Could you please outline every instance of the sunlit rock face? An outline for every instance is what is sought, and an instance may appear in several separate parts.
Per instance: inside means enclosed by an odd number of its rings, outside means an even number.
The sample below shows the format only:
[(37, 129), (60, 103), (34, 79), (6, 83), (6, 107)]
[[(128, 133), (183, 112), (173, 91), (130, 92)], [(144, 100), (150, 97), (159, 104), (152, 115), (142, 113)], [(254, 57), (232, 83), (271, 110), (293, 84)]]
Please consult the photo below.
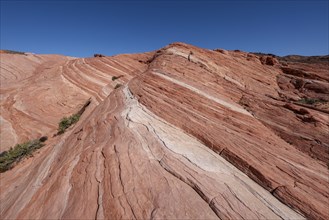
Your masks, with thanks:
[[(329, 193), (328, 171), (329, 89), (328, 57), (276, 57), (272, 55), (256, 54), (239, 51), (207, 50), (181, 43), (174, 43), (154, 52), (113, 56), (98, 56), (91, 58), (74, 58), (57, 55), (11, 54), (1, 53), (1, 153), (18, 143), (45, 135), (49, 137), (45, 146), (28, 158), (21, 161), (9, 171), (0, 174), (0, 215), (2, 219), (46, 219), (53, 218), (88, 219), (300, 219), (328, 219)], [(56, 135), (58, 123), (62, 117), (76, 113), (89, 98), (91, 103), (76, 124), (61, 135)]]

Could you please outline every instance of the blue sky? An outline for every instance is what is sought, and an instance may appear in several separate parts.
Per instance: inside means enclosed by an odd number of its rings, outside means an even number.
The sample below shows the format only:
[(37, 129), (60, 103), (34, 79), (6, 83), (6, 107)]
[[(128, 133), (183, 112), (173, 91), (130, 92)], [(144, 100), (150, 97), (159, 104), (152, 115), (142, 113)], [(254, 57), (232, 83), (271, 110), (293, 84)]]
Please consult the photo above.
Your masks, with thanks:
[(279, 55), (297, 54), (304, 55), (323, 55), (328, 54), (328, 19), (328, 1), (314, 0), (306, 1), (290, 0), (265, 0), (243, 1), (234, 0), (228, 1), (176, 1), (172, 0), (162, 1), (89, 1), (56, 0), (32, 1), (1, 1), (1, 49), (7, 49), (45, 54), (61, 54), (80, 57), (88, 57), (96, 53), (109, 55), (150, 51), (158, 49), (172, 42), (184, 42), (208, 49), (222, 48), (231, 50), (236, 49), (246, 51), (272, 53)]

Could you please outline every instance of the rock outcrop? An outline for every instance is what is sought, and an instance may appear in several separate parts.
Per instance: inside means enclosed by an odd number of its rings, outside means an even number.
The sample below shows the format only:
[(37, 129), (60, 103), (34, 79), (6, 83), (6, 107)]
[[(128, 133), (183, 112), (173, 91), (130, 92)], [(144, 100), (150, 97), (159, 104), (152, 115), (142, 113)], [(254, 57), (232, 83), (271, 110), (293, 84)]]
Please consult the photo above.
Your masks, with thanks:
[(260, 59), (261, 63), (266, 65), (270, 65), (272, 66), (276, 64), (278, 64), (278, 60), (276, 58), (269, 56), (261, 56)]
[[(329, 73), (327, 63), (309, 63), (285, 60), (283, 66), (277, 58), (262, 62), (261, 56), (240, 51), (207, 50), (181, 43), (175, 43), (155, 52), (140, 54), (78, 59), (61, 56), (26, 55), (19, 58), (1, 53), (1, 102), (1, 151), (23, 140), (43, 135), (48, 135), (47, 144), (32, 157), (23, 160), (11, 170), (0, 174), (0, 217), (6, 219), (18, 218), (33, 219), (59, 218), (90, 219), (293, 219), (329, 219), (328, 139), (329, 119), (327, 93)], [(60, 119), (77, 111), (91, 97), (91, 102), (78, 123), (62, 135), (52, 136)], [(27, 72), (14, 68), (18, 65), (26, 66)], [(124, 86), (117, 88), (118, 82)]]
[[(54, 134), (59, 122), (62, 117), (67, 116), (78, 111), (89, 98), (92, 97), (94, 106), (104, 100), (118, 83), (124, 83), (128, 81), (137, 74), (143, 72), (148, 66), (137, 61), (142, 60), (148, 60), (149, 54), (133, 55), (121, 55), (113, 57), (76, 59), (69, 57), (54, 55), (25, 55), (1, 54), (1, 118), (1, 140), (0, 151), (6, 150), (17, 143), (23, 142), (29, 139), (34, 139), (44, 135), (51, 136)], [(123, 76), (114, 82), (110, 78), (119, 75)]]

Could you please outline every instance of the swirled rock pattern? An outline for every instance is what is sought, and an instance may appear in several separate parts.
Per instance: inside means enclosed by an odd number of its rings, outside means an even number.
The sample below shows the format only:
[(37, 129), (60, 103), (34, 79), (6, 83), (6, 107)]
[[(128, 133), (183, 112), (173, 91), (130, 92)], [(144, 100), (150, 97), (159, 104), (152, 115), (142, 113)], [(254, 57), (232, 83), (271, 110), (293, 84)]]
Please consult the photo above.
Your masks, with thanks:
[[(324, 62), (309, 62), (267, 57), (239, 51), (207, 50), (181, 43), (175, 43), (154, 52), (110, 57), (74, 58), (60, 56), (1, 54), (1, 152), (21, 141), (42, 135), (50, 135), (47, 144), (31, 157), (20, 162), (12, 169), (0, 175), (0, 215), (2, 219), (215, 219), (328, 219), (329, 194), (328, 149), (329, 144), (327, 136), (329, 125), (327, 100), (328, 64)], [(89, 97), (92, 101), (78, 123), (62, 135), (52, 137), (60, 118), (75, 113)], [(17, 71), (16, 66), (21, 68), (27, 71)], [(300, 101), (313, 99), (312, 103)]]
[[(147, 60), (149, 55), (145, 54), (137, 55), (121, 55), (113, 57), (91, 58), (76, 59), (68, 57), (56, 55), (37, 55), (29, 54), (25, 55), (9, 54), (1, 54), (1, 126), (1, 151), (6, 150), (17, 143), (23, 142), (29, 139), (34, 139), (44, 135), (52, 136), (58, 125), (59, 120), (63, 117), (76, 112), (91, 96), (94, 100), (93, 105), (97, 105), (100, 102), (112, 91), (116, 84), (123, 84), (129, 80), (135, 75), (144, 71), (147, 66), (140, 61)], [(113, 76), (123, 76), (114, 81), (112, 79)]]

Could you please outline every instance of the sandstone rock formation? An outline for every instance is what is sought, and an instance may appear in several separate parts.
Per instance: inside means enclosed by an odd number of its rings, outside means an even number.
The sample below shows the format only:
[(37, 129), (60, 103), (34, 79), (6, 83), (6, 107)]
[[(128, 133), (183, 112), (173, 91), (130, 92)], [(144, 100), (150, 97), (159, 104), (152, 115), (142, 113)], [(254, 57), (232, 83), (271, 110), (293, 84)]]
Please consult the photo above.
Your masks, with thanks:
[[(67, 218), (82, 219), (215, 219), (329, 219), (329, 191), (328, 150), (329, 110), (328, 101), (329, 64), (325, 62), (310, 62), (285, 60), (264, 58), (260, 55), (239, 51), (207, 50), (181, 43), (174, 43), (155, 52), (110, 57), (78, 58), (50, 55), (35, 55), (1, 54), (1, 152), (17, 143), (44, 135), (49, 137), (45, 147), (41, 148), (35, 155), (22, 161), (11, 170), (0, 174), (0, 217), (6, 219), (18, 218), (27, 219)], [(78, 111), (89, 97), (92, 101), (77, 124), (62, 135), (54, 136), (60, 118)], [(119, 89), (116, 84), (123, 84)]]

